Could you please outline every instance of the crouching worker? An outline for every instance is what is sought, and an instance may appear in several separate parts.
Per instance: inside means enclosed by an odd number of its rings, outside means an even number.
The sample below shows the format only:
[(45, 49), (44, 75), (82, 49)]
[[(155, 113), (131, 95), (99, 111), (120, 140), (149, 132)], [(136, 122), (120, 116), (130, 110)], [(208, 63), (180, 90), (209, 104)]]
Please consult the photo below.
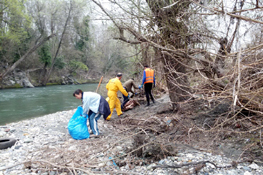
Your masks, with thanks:
[(110, 114), (111, 113), (108, 102), (100, 95), (98, 93), (90, 92), (84, 92), (80, 89), (77, 89), (72, 95), (78, 99), (82, 100), (83, 106), (83, 112), (82, 116), (86, 118), (88, 113), (88, 117), (90, 128), (92, 131), (94, 135), (99, 135), (99, 131), (97, 123), (102, 114), (105, 121)]

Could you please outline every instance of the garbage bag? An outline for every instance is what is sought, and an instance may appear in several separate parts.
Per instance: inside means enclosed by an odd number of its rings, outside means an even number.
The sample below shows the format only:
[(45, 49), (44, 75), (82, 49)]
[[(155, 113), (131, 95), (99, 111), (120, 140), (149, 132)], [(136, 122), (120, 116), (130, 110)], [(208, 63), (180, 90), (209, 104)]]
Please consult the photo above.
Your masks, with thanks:
[(68, 129), (69, 133), (72, 137), (73, 138), (77, 140), (81, 140), (84, 139), (89, 138), (90, 135), (88, 131), (87, 122), (88, 114), (87, 117), (82, 117), (83, 109), (80, 105), (72, 117), (69, 121), (68, 125)]

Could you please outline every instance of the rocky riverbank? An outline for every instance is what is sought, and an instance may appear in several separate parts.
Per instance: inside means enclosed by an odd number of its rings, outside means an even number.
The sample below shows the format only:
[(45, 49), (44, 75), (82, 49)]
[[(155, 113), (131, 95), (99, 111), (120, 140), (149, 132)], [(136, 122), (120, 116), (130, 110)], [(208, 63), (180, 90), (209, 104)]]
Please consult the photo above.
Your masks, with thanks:
[[(35, 70), (30, 73), (30, 71), (23, 71), (19, 69), (15, 69), (14, 71), (9, 74), (5, 77), (3, 79), (0, 83), (0, 89), (24, 88), (31, 88), (43, 86), (40, 82), (39, 77), (40, 73), (41, 75), (41, 70), (39, 69)], [(83, 84), (90, 83), (99, 82), (100, 77), (98, 76), (94, 76), (94, 72), (93, 74), (92, 72), (90, 77), (73, 77), (75, 76), (69, 74), (67, 75), (60, 75), (62, 76), (57, 75), (53, 77), (51, 77), (46, 85), (46, 86), (53, 85), (66, 85)]]
[[(263, 174), (263, 167), (255, 162), (248, 162), (238, 163), (234, 160), (223, 155), (213, 155), (210, 150), (203, 150), (184, 145), (176, 144), (172, 145), (177, 148), (175, 153), (157, 160), (146, 161), (147, 156), (141, 157), (137, 157), (132, 154), (136, 151), (145, 148), (152, 143), (157, 143), (158, 141), (143, 143), (141, 147), (134, 148), (134, 136), (145, 133), (147, 138), (151, 135), (144, 129), (139, 127), (125, 125), (125, 121), (133, 122), (131, 120), (137, 117), (143, 122), (142, 116), (135, 116), (133, 111), (125, 112), (122, 118), (117, 118), (116, 114), (113, 116), (111, 121), (104, 121), (102, 117), (99, 121), (99, 128), (102, 135), (98, 138), (93, 137), (83, 140), (75, 140), (68, 134), (67, 125), (69, 121), (76, 109), (72, 110), (59, 112), (41, 117), (0, 126), (0, 138), (14, 138), (18, 141), (10, 148), (0, 150), (0, 175), (21, 175), (38, 174), (42, 175), (69, 174), (149, 174), (153, 175), (174, 174), (200, 174), (207, 175), (211, 174), (224, 175), (259, 175)], [(159, 99), (155, 104), (150, 106), (147, 110), (152, 111), (157, 107), (164, 108), (168, 103), (163, 99)], [(141, 105), (136, 107), (136, 111), (145, 111), (145, 107)], [(156, 118), (152, 113), (151, 118)], [(149, 156), (155, 152), (152, 152), (147, 155)]]

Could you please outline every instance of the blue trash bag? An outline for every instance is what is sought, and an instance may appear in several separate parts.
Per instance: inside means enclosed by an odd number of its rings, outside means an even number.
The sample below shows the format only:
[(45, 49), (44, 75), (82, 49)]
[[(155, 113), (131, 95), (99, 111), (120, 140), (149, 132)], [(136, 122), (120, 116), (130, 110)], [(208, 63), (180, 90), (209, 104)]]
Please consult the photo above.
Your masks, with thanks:
[(80, 105), (72, 117), (69, 121), (68, 125), (68, 129), (69, 133), (72, 137), (73, 138), (77, 140), (81, 140), (84, 139), (89, 138), (90, 135), (88, 131), (87, 122), (88, 114), (87, 117), (83, 117), (82, 115), (83, 109)]

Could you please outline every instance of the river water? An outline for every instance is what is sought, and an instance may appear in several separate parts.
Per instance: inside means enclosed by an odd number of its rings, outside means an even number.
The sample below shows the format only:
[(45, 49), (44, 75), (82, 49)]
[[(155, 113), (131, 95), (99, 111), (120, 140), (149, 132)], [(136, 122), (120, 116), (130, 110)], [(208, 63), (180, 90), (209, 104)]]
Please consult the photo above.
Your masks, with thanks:
[[(97, 88), (98, 84), (84, 84), (80, 85), (62, 85), (42, 87), (31, 88), (11, 89), (6, 89), (0, 90), (0, 126), (5, 124), (22, 120), (41, 116), (61, 111), (69, 110), (74, 109), (78, 106), (82, 104), (81, 100), (76, 99), (72, 94), (77, 89), (81, 89), (84, 91), (90, 91), (95, 92)], [(105, 97), (106, 91), (105, 85), (101, 85), (98, 93)]]

